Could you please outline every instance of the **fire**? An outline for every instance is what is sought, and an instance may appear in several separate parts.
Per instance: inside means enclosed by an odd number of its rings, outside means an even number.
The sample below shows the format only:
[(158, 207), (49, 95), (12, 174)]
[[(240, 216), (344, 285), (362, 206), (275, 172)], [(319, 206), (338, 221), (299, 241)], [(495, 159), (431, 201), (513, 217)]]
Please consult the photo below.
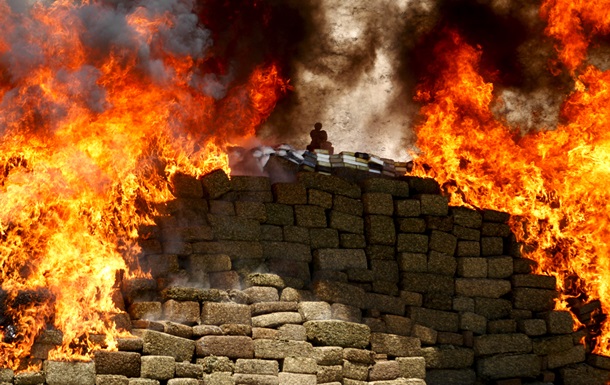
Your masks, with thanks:
[(560, 0), (544, 0), (541, 9), (541, 15), (549, 22), (545, 33), (559, 42), (557, 48), (560, 61), (573, 73), (585, 60), (587, 56), (587, 50), (593, 37), (610, 33), (610, 15), (607, 11), (610, 6), (610, 1), (606, 0), (586, 1)]
[(209, 32), (199, 26), (190, 0), (148, 5), (144, 0), (120, 8), (94, 1), (75, 2), (67, 0), (34, 3), (29, 9), (17, 10), (0, 0), (0, 21), (5, 32), (0, 38), (0, 297), (0, 367), (26, 368), (33, 342), (42, 330), (53, 327), (63, 331), (63, 344), (49, 354), (52, 359), (88, 359), (93, 348), (113, 347), (116, 337), (121, 335), (112, 318), (120, 311), (112, 300), (118, 272), (125, 272), (126, 277), (141, 276), (136, 260), (140, 251), (136, 241), (140, 225), (152, 223), (154, 203), (171, 199), (167, 181), (177, 171), (199, 176), (219, 167), (229, 171), (225, 146), (252, 135), (270, 113), (279, 97), (289, 88), (275, 64), (258, 66), (246, 81), (235, 81), (202, 70), (210, 44)]
[[(419, 153), (415, 163), (415, 174), (436, 178), (450, 196), (451, 204), (502, 210), (513, 214), (510, 224), (522, 246), (524, 255), (539, 262), (539, 272), (556, 276), (563, 295), (556, 307), (565, 309), (570, 304), (599, 299), (606, 315), (610, 310), (610, 219), (608, 215), (610, 195), (606, 185), (610, 174), (610, 134), (607, 129), (610, 121), (610, 73), (584, 63), (591, 33), (609, 33), (607, 12), (596, 13), (592, 7), (608, 7), (607, 2), (574, 2), (549, 0), (544, 3), (541, 13), (550, 20), (546, 33), (559, 40), (559, 58), (573, 75), (574, 89), (562, 104), (562, 123), (556, 129), (521, 135), (518, 128), (511, 127), (492, 113), (491, 106), (494, 102), (494, 86), (480, 75), (480, 49), (467, 44), (456, 30), (445, 30), (445, 39), (437, 44), (434, 52), (437, 59), (431, 71), (435, 77), (423, 81), (418, 87), (416, 99), (423, 104), (421, 111), (422, 121), (417, 127)], [(610, 326), (606, 323), (596, 342), (595, 353), (610, 354)]]

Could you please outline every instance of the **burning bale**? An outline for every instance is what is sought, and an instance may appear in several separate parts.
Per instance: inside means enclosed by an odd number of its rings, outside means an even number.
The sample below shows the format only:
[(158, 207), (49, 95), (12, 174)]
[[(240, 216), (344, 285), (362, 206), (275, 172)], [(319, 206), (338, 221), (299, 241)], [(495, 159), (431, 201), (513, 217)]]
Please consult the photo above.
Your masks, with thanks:
[[(145, 241), (158, 240), (161, 246), (141, 255), (141, 266), (174, 266), (166, 261), (179, 260), (173, 269), (154, 269), (152, 278), (123, 278), (121, 287), (134, 336), (118, 338), (118, 351), (96, 350), (92, 364), (45, 361), (42, 372), (5, 376), (8, 383), (24, 383), (26, 376), (38, 376), (40, 383), (61, 383), (68, 372), (80, 385), (125, 383), (212, 384), (233, 383), (307, 384), (311, 383), (456, 384), (552, 383), (577, 384), (584, 378), (587, 384), (605, 384), (610, 375), (605, 357), (589, 355), (583, 342), (588, 330), (576, 327), (571, 312), (554, 310), (557, 294), (556, 277), (534, 274), (534, 265), (520, 255), (506, 224), (509, 217), (501, 212), (452, 207), (431, 181), (414, 177), (393, 179), (365, 178), (346, 179), (306, 171), (294, 175), (295, 183), (271, 183), (258, 177), (223, 178), (218, 170), (199, 179), (205, 191), (224, 191), (198, 199), (199, 217), (191, 217), (195, 226), (207, 228), (205, 237), (191, 236), (187, 222), (171, 220), (189, 212), (187, 205), (158, 217), (159, 229), (151, 232)], [(163, 251), (178, 241), (182, 246), (173, 255)], [(187, 199), (176, 189), (174, 202)], [(250, 191), (260, 193), (261, 200), (253, 200)], [(338, 214), (350, 217), (347, 221), (336, 220)], [(35, 346), (52, 341), (41, 337)], [(190, 191), (191, 183), (182, 184)]]
[[(154, 1), (0, 1), (0, 106), (0, 367), (0, 383), (47, 384), (341, 383), (348, 384), (452, 384), (545, 382), (601, 384), (608, 381), (608, 267), (607, 165), (608, 74), (603, 53), (610, 29), (603, 2), (543, 1), (540, 8), (521, 2), (369, 2), (371, 9), (339, 1), (244, 2), (173, 0)], [(319, 118), (334, 128), (349, 120), (372, 127), (348, 134), (369, 143), (408, 126), (411, 94), (422, 109), (413, 126), (418, 136), (413, 162), (401, 163), (366, 152), (335, 151), (318, 124), (307, 152), (288, 145), (253, 145), (256, 136), (283, 137), (269, 127), (294, 127), (294, 113), (351, 100), (356, 108), (374, 112), (333, 116), (331, 108), (320, 108)], [(332, 94), (342, 100), (303, 103), (303, 93), (294, 94), (297, 106), (263, 127), (280, 97), (293, 88), (287, 79), (294, 74), (299, 80), (324, 78), (320, 94)], [(530, 95), (551, 104), (541, 111), (560, 110), (562, 92), (567, 95), (559, 117), (534, 118), (558, 127), (546, 132), (528, 123), (529, 135), (508, 125), (537, 103), (516, 108)], [(537, 52), (553, 52), (552, 42), (541, 41), (542, 30), (558, 44), (550, 75)], [(381, 147), (402, 147), (402, 133)], [(359, 88), (374, 78), (380, 92)], [(411, 69), (416, 80), (396, 72)], [(298, 43), (314, 42), (304, 50)]]

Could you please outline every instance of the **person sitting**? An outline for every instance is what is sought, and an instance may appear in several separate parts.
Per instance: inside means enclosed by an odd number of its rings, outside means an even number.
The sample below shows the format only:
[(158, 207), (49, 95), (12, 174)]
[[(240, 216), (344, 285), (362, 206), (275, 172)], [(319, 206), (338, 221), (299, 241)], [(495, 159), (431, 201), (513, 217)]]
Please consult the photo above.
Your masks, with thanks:
[(329, 154), (332, 154), (334, 150), (332, 143), (328, 141), (327, 131), (322, 130), (322, 124), (318, 121), (314, 126), (314, 130), (311, 130), (310, 135), (311, 139), (311, 143), (307, 147), (308, 151), (312, 152), (316, 149), (323, 149), (329, 151)]

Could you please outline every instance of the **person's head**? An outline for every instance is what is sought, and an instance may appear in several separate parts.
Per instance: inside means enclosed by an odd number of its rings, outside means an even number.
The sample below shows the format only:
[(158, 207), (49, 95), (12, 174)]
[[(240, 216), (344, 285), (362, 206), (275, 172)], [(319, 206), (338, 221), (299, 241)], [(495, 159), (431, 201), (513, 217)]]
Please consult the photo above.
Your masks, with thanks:
[(316, 122), (318, 123), (315, 123), (314, 128), (319, 131), (320, 130), (322, 129), (322, 124), (320, 122)]

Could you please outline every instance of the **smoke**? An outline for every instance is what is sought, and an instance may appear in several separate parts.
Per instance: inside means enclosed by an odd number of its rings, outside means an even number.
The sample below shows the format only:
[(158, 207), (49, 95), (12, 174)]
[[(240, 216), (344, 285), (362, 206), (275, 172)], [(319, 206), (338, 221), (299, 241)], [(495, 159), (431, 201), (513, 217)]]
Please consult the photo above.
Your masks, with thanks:
[(22, 13), (27, 11), (36, 1), (37, 0), (8, 0), (6, 1), (12, 12), (18, 13)]
[[(514, 129), (523, 133), (550, 129), (554, 129), (559, 122), (559, 112), (562, 101), (562, 95), (569, 93), (574, 84), (567, 75), (553, 75), (551, 60), (556, 57), (553, 42), (544, 35), (545, 24), (539, 14), (540, 2), (516, 0), (469, 1), (468, 0), (439, 2), (439, 20), (431, 34), (427, 35), (429, 46), (433, 46), (438, 33), (445, 27), (457, 30), (470, 45), (479, 48), (482, 53), (479, 71), (487, 82), (493, 83), (495, 99), (492, 106), (492, 110), (498, 119), (505, 122)], [(432, 76), (416, 68), (416, 78)], [(434, 57), (428, 56), (425, 62), (435, 60)]]
[[(561, 101), (559, 95), (568, 93), (573, 85), (569, 78), (551, 75), (548, 59), (555, 57), (553, 43), (543, 36), (545, 25), (539, 14), (540, 1), (511, 0), (270, 0), (253, 2), (249, 0), (106, 0), (79, 6), (66, 14), (66, 24), (79, 26), (77, 37), (87, 49), (88, 57), (104, 58), (111, 54), (126, 62), (137, 51), (137, 68), (154, 82), (163, 85), (182, 75), (164, 65), (163, 54), (203, 61), (185, 80), (194, 89), (221, 101), (232, 85), (241, 83), (260, 64), (278, 63), (284, 77), (290, 78), (294, 89), (277, 107), (272, 116), (259, 130), (259, 138), (269, 144), (286, 142), (303, 149), (309, 142), (308, 133), (316, 121), (323, 124), (336, 151), (362, 151), (396, 159), (405, 159), (408, 148), (415, 143), (418, 105), (412, 101), (416, 85), (427, 76), (434, 44), (446, 26), (457, 29), (469, 43), (482, 49), (482, 71), (487, 81), (493, 81), (497, 98), (492, 110), (509, 124), (525, 132), (557, 127)], [(3, 36), (11, 48), (0, 57), (0, 63), (14, 84), (45, 63), (44, 36), (53, 36), (50, 26), (39, 23), (31, 12), (33, 1), (5, 0), (12, 13), (8, 17), (23, 21)], [(80, 99), (94, 111), (100, 112), (109, 107), (94, 71), (83, 69), (61, 76), (77, 79), (69, 93)], [(589, 61), (601, 68), (609, 68), (608, 55), (610, 44), (600, 40)], [(170, 23), (161, 23), (154, 35), (133, 21), (169, 17)], [(20, 98), (31, 92), (8, 92), (6, 97)], [(39, 2), (47, 8), (62, 2)]]
[[(413, 45), (421, 30), (426, 30), (428, 21), (434, 11), (434, 4), (426, 1), (385, 1), (367, 2), (359, 0), (342, 1), (336, 0), (320, 0), (315, 2), (315, 11), (307, 23), (310, 27), (309, 33), (301, 43), (300, 55), (292, 62), (293, 68), (291, 79), (296, 88), (288, 106), (279, 105), (278, 111), (267, 124), (264, 134), (272, 137), (279, 134), (279, 138), (285, 140), (293, 137), (292, 143), (297, 146), (305, 147), (309, 140), (308, 134), (315, 122), (321, 122), (337, 152), (342, 151), (365, 151), (399, 159), (407, 155), (400, 139), (412, 140), (409, 96), (405, 92), (405, 85), (400, 70), (405, 59), (406, 49)], [(278, 132), (274, 127), (291, 127)]]
[[(190, 57), (195, 60), (203, 58), (212, 44), (209, 31), (198, 24), (198, 18), (193, 12), (195, 4), (190, 0), (154, 0), (156, 1), (117, 2), (115, 7), (101, 7), (96, 4), (78, 7), (77, 19), (84, 27), (80, 37), (85, 45), (99, 51), (106, 58), (110, 53), (129, 56), (137, 51), (138, 67), (158, 84), (166, 84), (178, 76), (163, 64), (162, 58), (166, 55), (178, 57)], [(145, 23), (169, 17), (169, 22), (158, 24), (154, 34), (143, 28), (138, 28), (138, 19)], [(196, 74), (190, 82), (194, 85), (200, 85), (202, 82)], [(205, 92), (205, 86), (199, 89)]]
[[(7, 1), (5, 13), (0, 19), (10, 27), (2, 35), (3, 50), (0, 55), (1, 83), (7, 90), (1, 103), (4, 113), (0, 123), (3, 132), (7, 127), (19, 125), (33, 109), (39, 117), (38, 130), (42, 125), (47, 130), (66, 116), (66, 112), (72, 103), (81, 103), (94, 112), (101, 113), (112, 106), (105, 100), (106, 92), (99, 83), (101, 74), (99, 70), (111, 57), (118, 62), (127, 65), (135, 59), (135, 69), (154, 84), (163, 85), (185, 76), (190, 85), (200, 92), (217, 98), (225, 95), (228, 82), (227, 77), (201, 71), (189, 74), (177, 74), (173, 68), (164, 65), (164, 58), (173, 57), (178, 60), (188, 57), (195, 61), (202, 59), (206, 56), (212, 44), (210, 32), (201, 25), (194, 11), (195, 3), (190, 0), (176, 0), (134, 1), (125, 0), (86, 3), (76, 6), (70, 2), (56, 1)], [(52, 98), (35, 86), (27, 83), (27, 79), (37, 72), (41, 72), (40, 84), (48, 82), (62, 91), (69, 100)], [(49, 80), (43, 68), (52, 69), (55, 76)], [(49, 20), (63, 20), (59, 26)], [(30, 109), (21, 109), (26, 104)], [(149, 28), (155, 22), (155, 28)]]
[(56, 80), (58, 87), (66, 89), (66, 94), (72, 99), (83, 97), (86, 102), (89, 109), (95, 112), (102, 113), (108, 106), (106, 100), (106, 91), (97, 85), (97, 81), (101, 75), (98, 69), (88, 65), (84, 65), (78, 70), (70, 72), (63, 69), (57, 72)]
[[(432, 49), (446, 28), (456, 29), (469, 44), (482, 50), (481, 72), (486, 80), (493, 83), (496, 98), (492, 107), (495, 114), (513, 128), (525, 132), (553, 129), (560, 123), (559, 112), (563, 97), (573, 89), (573, 80), (565, 74), (554, 75), (551, 60), (557, 57), (553, 42), (544, 35), (545, 23), (539, 15), (540, 1), (512, 0), (382, 0), (374, 2), (359, 0), (317, 0), (305, 1), (288, 0), (284, 2), (298, 9), (305, 27), (301, 40), (295, 41), (299, 48), (287, 64), (294, 92), (277, 108), (259, 135), (270, 141), (285, 141), (303, 149), (309, 141), (308, 133), (316, 121), (323, 124), (336, 151), (364, 151), (399, 160), (406, 157), (406, 150), (417, 141), (414, 131), (420, 106), (412, 101), (416, 85), (425, 78), (435, 76), (428, 70), (434, 59)], [(604, 69), (610, 66), (607, 54), (610, 50), (608, 42), (601, 41), (590, 56), (590, 62)]]

